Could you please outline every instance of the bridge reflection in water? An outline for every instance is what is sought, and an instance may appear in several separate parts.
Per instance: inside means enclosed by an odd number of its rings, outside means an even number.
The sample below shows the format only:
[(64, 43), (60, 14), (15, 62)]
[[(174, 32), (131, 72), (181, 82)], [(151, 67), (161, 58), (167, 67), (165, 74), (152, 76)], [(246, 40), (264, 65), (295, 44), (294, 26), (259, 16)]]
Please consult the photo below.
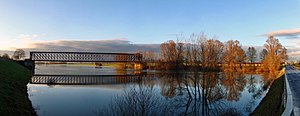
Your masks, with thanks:
[(31, 84), (54, 84), (73, 85), (88, 85), (107, 84), (114, 84), (131, 83), (135, 83), (143, 81), (141, 75), (33, 75), (30, 81)]

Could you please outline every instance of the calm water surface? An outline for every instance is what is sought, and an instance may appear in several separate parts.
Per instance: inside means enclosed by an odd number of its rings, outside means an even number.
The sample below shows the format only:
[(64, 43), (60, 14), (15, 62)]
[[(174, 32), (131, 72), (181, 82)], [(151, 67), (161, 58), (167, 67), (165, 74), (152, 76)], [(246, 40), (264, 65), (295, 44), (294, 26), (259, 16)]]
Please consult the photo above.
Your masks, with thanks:
[[(36, 75), (45, 75), (34, 79), (28, 86), (29, 97), (39, 116), (51, 116), (70, 115), (74, 116), (99, 115), (122, 115), (126, 114), (131, 115), (185, 115), (247, 115), (253, 111), (267, 92), (270, 81), (269, 75), (265, 74), (245, 74), (233, 73), (207, 73), (200, 72), (172, 73), (151, 72), (138, 76), (121, 76), (135, 73), (131, 70), (123, 71), (117, 71), (112, 67), (95, 68), (91, 66), (69, 65), (36, 65)], [(108, 76), (97, 76), (99, 75), (110, 75)], [(122, 75), (120, 76), (110, 76), (112, 75)]]

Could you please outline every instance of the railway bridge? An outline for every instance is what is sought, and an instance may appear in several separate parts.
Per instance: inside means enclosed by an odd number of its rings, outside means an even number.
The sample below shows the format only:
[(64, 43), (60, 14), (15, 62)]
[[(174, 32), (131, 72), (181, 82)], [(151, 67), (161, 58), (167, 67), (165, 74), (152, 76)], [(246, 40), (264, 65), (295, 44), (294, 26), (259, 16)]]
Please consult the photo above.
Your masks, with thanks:
[(142, 65), (141, 63), (142, 59), (142, 55), (138, 53), (135, 54), (131, 53), (104, 53), (86, 52), (30, 52), (30, 59), (31, 63), (28, 63), (32, 66), (33, 72), (34, 75), (35, 63), (35, 61), (55, 62), (111, 62), (115, 63), (116, 69), (124, 69), (126, 68), (126, 64), (128, 63), (132, 65), (134, 70), (140, 70), (142, 69)]

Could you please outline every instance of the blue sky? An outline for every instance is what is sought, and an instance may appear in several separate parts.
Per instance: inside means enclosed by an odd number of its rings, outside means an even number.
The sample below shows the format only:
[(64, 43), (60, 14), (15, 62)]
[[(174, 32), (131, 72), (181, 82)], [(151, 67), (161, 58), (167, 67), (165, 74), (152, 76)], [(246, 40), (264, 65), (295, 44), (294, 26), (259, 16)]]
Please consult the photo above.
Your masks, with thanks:
[[(300, 0), (162, 0), (67, 0), (0, 0), (0, 50), (4, 49), (20, 47), (32, 47), (30, 42), (48, 42), (60, 40), (84, 40), (88, 41), (97, 40), (105, 40), (114, 39), (127, 40), (134, 44), (150, 44), (160, 43), (172, 39), (176, 39), (175, 34), (183, 34), (188, 36), (192, 33), (198, 33), (203, 32), (209, 36), (217, 36), (219, 40), (226, 41), (231, 39), (240, 41), (242, 45), (253, 46), (263, 46), (267, 37), (260, 35), (279, 30), (300, 29)], [(299, 42), (294, 39), (285, 39), (285, 37), (279, 37), (281, 44), (288, 46), (296, 46), (295, 42)]]

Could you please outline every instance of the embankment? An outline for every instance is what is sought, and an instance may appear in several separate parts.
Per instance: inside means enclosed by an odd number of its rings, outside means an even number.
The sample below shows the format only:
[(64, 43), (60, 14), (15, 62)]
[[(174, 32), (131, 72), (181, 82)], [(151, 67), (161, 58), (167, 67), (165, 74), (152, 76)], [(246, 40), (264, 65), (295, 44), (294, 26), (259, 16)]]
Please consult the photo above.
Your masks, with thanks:
[(27, 83), (28, 83), (31, 76), (30, 71), (24, 67), (13, 61), (9, 60), (0, 59), (0, 115), (7, 116), (35, 116), (36, 114), (30, 100), (29, 100), (27, 92)]
[(251, 116), (281, 116), (282, 112), (283, 112), (284, 108), (282, 104), (282, 95), (284, 91), (284, 75), (282, 75), (282, 76), (276, 79), (271, 86), (267, 94), (260, 103), (258, 107), (251, 113)]

